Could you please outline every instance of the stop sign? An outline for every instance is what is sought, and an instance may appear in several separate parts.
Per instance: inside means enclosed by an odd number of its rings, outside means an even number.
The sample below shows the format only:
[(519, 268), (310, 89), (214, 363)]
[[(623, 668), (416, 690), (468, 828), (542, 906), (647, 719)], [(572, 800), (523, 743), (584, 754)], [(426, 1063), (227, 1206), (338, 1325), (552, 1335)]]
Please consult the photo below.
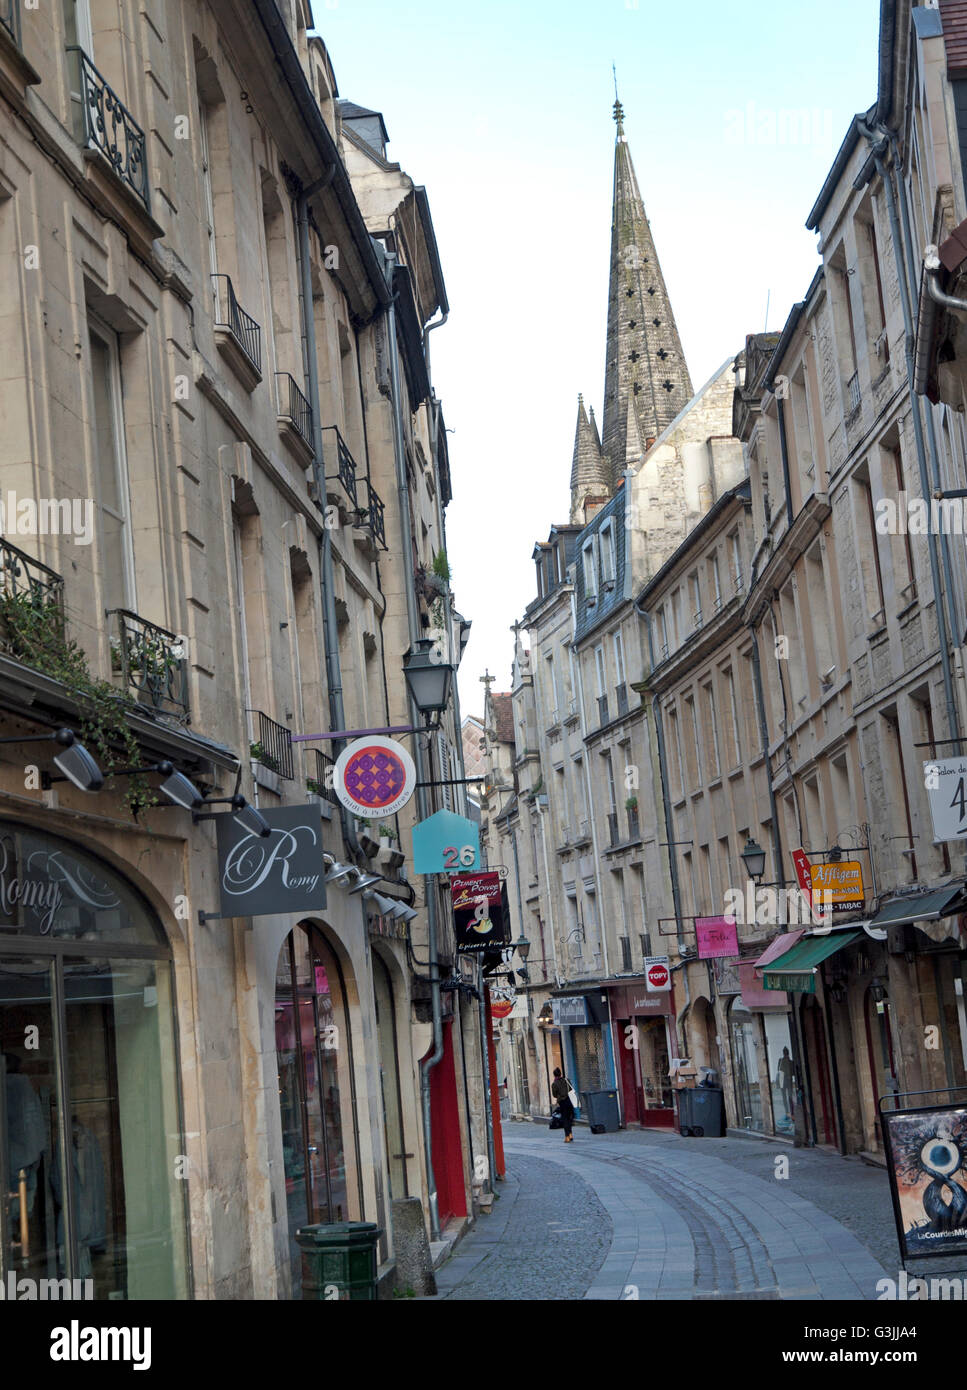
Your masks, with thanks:
[(663, 959), (652, 959), (646, 962), (646, 978), (649, 990), (656, 991), (667, 991), (670, 987), (670, 975), (667, 958)]

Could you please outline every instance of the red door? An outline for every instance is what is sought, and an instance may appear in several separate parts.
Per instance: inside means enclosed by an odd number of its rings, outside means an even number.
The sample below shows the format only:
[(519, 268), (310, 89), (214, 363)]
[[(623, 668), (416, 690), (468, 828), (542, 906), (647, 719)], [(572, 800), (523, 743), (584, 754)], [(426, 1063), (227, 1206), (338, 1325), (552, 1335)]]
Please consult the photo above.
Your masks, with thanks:
[(636, 1041), (635, 1031), (627, 1031), (632, 1027), (630, 1020), (621, 1020), (616, 1023), (616, 1041), (620, 1056), (620, 1074), (625, 1124), (641, 1124), (643, 1117), (641, 1087), (638, 1062), (638, 1051), (636, 1047), (626, 1045), (628, 1040)]
[(432, 1156), (437, 1192), (437, 1202), (441, 1227), (452, 1217), (464, 1217), (467, 1213), (462, 1150), (452, 1040), (452, 1020), (443, 1024), (443, 1054), (439, 1064), (430, 1071), (430, 1091), (432, 1134)]

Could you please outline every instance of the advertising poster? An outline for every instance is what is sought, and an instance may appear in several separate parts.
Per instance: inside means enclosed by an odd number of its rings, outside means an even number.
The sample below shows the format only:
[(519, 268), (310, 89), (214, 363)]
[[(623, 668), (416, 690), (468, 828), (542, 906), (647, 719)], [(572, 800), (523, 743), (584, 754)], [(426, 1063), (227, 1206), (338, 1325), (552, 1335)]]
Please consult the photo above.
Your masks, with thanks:
[(903, 1111), (880, 1111), (901, 1254), (907, 1259), (967, 1254), (967, 1102)]

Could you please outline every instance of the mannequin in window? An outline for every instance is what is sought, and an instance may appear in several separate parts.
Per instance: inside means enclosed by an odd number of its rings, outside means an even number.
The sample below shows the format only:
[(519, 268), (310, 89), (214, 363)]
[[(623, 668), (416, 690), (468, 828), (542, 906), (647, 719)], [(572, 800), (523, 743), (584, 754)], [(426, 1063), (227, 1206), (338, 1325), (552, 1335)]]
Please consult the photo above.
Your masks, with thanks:
[(27, 1178), (27, 1214), (32, 1211), (37, 1182), (37, 1169), (47, 1145), (47, 1135), (43, 1107), (31, 1084), (29, 1077), (21, 1072), (21, 1059), (13, 1054), (3, 1052), (0, 1056), (0, 1063), (5, 1070), (6, 1112), (8, 1165), (8, 1192), (17, 1192), (20, 1171), (25, 1170)]

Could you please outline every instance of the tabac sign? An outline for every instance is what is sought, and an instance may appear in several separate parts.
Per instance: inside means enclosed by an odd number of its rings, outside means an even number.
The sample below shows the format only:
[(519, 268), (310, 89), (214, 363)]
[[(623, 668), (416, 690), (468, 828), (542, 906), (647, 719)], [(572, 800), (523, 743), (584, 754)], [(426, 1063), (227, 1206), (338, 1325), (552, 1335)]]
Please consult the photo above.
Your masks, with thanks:
[(323, 856), (321, 809), (318, 803), (259, 810), (271, 829), (270, 835), (261, 837), (246, 830), (229, 814), (217, 816), (216, 822), (221, 916), (230, 917), (293, 913), (324, 908), (327, 902)]
[(832, 909), (833, 915), (860, 910), (864, 908), (864, 888), (860, 861), (840, 861), (810, 866), (811, 886), (813, 902)]

